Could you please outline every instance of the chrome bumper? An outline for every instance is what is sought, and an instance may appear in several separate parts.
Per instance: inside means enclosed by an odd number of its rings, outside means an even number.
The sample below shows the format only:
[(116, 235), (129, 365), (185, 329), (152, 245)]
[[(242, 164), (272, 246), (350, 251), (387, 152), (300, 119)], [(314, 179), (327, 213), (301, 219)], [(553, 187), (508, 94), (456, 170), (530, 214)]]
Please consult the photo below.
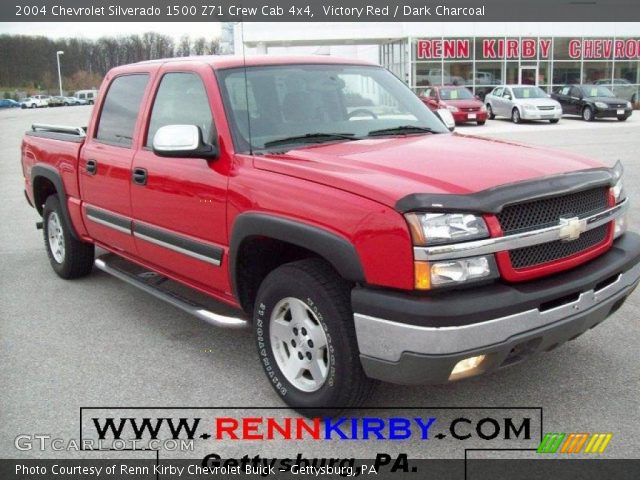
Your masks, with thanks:
[(593, 289), (582, 292), (576, 300), (557, 307), (542, 311), (534, 309), (507, 316), (467, 325), (451, 327), (424, 327), (396, 322), (357, 313), (353, 314), (360, 355), (388, 362), (398, 362), (404, 353), (411, 353), (427, 355), (449, 355), (486, 348), (505, 342), (514, 337), (545, 328), (551, 328), (573, 317), (580, 318), (604, 304), (612, 305), (618, 300), (627, 296), (640, 280), (640, 262), (600, 289)]

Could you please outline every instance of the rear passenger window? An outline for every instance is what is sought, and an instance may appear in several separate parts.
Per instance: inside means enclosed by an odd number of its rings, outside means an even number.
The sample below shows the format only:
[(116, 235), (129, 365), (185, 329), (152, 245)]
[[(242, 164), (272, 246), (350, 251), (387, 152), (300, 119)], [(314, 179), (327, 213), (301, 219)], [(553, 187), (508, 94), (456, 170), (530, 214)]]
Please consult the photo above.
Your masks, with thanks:
[(160, 127), (168, 125), (194, 125), (200, 127), (205, 142), (211, 142), (213, 135), (213, 120), (206, 92), (202, 81), (198, 75), (190, 73), (166, 73), (162, 79), (153, 106), (145, 146), (151, 146), (156, 132)]
[(135, 74), (118, 77), (112, 82), (106, 95), (100, 118), (96, 136), (97, 140), (120, 146), (131, 147), (133, 134), (142, 99), (148, 80), (148, 74)]

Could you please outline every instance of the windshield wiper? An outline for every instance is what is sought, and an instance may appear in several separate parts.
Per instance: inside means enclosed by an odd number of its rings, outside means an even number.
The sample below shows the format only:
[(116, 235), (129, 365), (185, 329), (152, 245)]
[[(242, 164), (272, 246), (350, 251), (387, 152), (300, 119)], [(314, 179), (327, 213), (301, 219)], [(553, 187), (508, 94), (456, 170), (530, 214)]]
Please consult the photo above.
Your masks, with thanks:
[(377, 130), (373, 130), (368, 133), (367, 136), (378, 136), (389, 135), (402, 134), (425, 133), (437, 133), (432, 129), (427, 127), (423, 127), (410, 125), (404, 125)]
[(347, 140), (358, 140), (353, 133), (323, 133), (319, 132), (317, 133), (309, 133), (302, 135), (287, 137), (267, 142), (264, 145), (265, 148), (282, 145), (297, 143), (303, 143), (309, 141), (315, 143), (319, 143), (325, 141), (338, 140), (342, 139)]

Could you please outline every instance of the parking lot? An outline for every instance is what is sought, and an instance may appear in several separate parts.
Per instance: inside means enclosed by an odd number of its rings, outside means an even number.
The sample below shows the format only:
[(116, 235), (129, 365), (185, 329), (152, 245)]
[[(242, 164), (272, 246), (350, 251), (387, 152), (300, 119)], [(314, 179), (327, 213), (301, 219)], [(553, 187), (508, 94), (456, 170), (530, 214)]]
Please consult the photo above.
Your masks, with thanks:
[[(8, 459), (37, 453), (15, 451), (13, 438), (22, 433), (46, 433), (65, 438), (77, 438), (79, 406), (257, 406), (281, 406), (260, 367), (251, 332), (215, 329), (99, 271), (83, 279), (66, 282), (58, 278), (48, 264), (41, 233), (34, 226), (39, 217), (25, 202), (19, 158), (22, 134), (34, 122), (86, 126), (92, 106), (30, 110), (11, 109), (0, 112), (0, 289), (0, 390), (0, 456)], [(615, 435), (605, 455), (620, 458), (637, 457), (640, 441), (639, 423), (640, 373), (638, 362), (640, 295), (638, 290), (612, 318), (592, 331), (554, 351), (496, 373), (449, 385), (413, 387), (382, 385), (368, 403), (370, 407), (413, 406), (521, 406), (543, 407), (546, 432), (611, 432)], [(460, 126), (456, 132), (560, 149), (594, 157), (611, 166), (619, 159), (626, 167), (626, 190), (634, 202), (629, 216), (631, 228), (640, 232), (640, 111), (625, 122), (606, 120), (589, 123), (566, 117), (555, 126), (546, 122), (515, 125), (506, 120), (491, 120), (484, 126)], [(430, 451), (433, 457), (460, 456), (436, 446)], [(349, 446), (361, 450), (361, 458), (374, 451), (368, 443)]]

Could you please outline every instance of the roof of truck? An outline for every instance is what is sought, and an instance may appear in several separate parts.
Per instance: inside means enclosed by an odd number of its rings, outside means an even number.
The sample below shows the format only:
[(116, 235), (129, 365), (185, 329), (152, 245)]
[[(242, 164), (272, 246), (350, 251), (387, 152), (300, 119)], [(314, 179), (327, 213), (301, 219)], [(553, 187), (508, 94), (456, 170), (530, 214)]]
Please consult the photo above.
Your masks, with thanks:
[(245, 66), (279, 65), (294, 64), (340, 64), (363, 65), (376, 65), (372, 63), (357, 59), (335, 57), (331, 56), (311, 55), (293, 55), (281, 56), (263, 55), (247, 56), (212, 55), (208, 56), (196, 56), (169, 58), (139, 62), (137, 65), (151, 64), (176, 63), (206, 63), (211, 65), (215, 69), (232, 68)]

